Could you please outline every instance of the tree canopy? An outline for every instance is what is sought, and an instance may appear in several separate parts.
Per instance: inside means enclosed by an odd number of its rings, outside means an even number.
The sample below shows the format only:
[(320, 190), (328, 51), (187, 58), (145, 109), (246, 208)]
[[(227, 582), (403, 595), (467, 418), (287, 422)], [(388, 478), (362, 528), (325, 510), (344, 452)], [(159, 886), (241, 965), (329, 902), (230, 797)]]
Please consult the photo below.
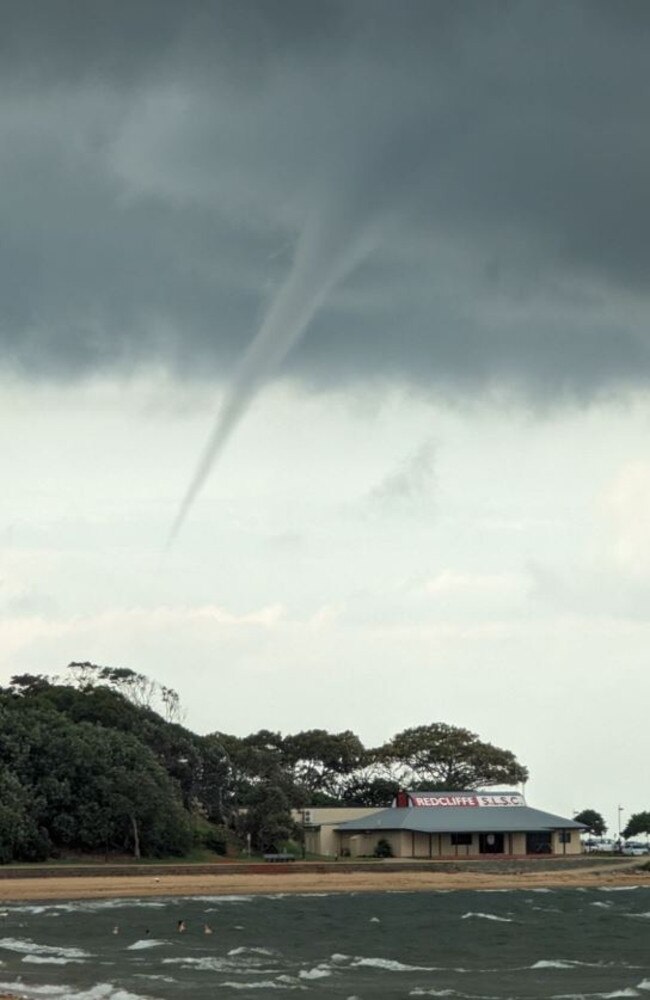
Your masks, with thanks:
[(480, 740), (478, 736), (466, 729), (442, 723), (435, 723), (403, 730), (375, 752), (376, 758), (389, 766), (403, 785), (426, 787), (432, 790), (467, 790), (500, 784), (509, 785), (527, 781), (528, 770), (517, 761), (513, 753)]
[(642, 834), (650, 835), (650, 811), (643, 811), (631, 815), (625, 828), (622, 832), (623, 836), (627, 839)]
[(574, 818), (576, 822), (584, 824), (589, 832), (595, 836), (600, 837), (604, 836), (607, 830), (607, 826), (601, 814), (593, 809), (586, 809), (576, 814)]

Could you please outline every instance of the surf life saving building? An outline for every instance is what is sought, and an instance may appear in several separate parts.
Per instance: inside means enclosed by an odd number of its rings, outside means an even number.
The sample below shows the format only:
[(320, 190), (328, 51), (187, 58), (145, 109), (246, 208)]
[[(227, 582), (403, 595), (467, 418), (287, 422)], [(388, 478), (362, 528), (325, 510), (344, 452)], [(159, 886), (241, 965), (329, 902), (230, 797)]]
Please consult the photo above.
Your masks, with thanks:
[(393, 857), (424, 859), (493, 856), (520, 857), (542, 855), (574, 855), (582, 852), (580, 833), (585, 826), (569, 819), (529, 807), (520, 792), (447, 792), (399, 792), (392, 807), (377, 811), (373, 809), (310, 809), (304, 811), (303, 818), (307, 851), (353, 857), (372, 856), (380, 840), (389, 842)]

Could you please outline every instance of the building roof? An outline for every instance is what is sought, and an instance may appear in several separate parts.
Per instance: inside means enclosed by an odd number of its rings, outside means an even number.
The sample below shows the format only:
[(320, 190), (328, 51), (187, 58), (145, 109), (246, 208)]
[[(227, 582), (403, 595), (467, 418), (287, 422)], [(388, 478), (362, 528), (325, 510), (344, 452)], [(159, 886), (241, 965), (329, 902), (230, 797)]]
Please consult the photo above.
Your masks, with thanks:
[(526, 806), (485, 806), (477, 808), (462, 806), (388, 808), (362, 818), (339, 824), (338, 829), (345, 832), (364, 831), (403, 830), (431, 833), (493, 832), (528, 832), (561, 829), (585, 829), (584, 825), (572, 820)]

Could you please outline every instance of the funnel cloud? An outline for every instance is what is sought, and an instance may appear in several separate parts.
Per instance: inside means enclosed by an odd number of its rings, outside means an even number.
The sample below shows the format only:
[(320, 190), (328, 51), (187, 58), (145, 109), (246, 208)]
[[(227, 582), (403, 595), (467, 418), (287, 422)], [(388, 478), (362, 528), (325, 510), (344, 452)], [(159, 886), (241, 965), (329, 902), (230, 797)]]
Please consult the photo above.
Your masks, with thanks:
[(331, 291), (354, 267), (371, 245), (360, 236), (350, 234), (333, 205), (331, 212), (322, 211), (308, 220), (297, 246), (295, 260), (286, 280), (277, 293), (258, 332), (243, 357), (211, 435), (172, 526), (169, 542), (174, 540), (216, 461), (265, 380), (281, 363), (305, 332), (312, 319)]

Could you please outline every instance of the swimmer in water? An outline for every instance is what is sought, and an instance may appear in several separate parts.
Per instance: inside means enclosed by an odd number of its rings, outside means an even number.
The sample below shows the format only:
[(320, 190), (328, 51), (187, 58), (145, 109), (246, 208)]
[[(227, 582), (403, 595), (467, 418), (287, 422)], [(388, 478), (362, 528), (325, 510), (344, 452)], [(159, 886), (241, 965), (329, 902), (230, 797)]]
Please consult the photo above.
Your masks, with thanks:
[(177, 932), (182, 933), (186, 931), (186, 925), (184, 920), (180, 919), (178, 922), (177, 927)]
[(117, 935), (119, 932), (119, 926), (117, 925), (115, 925), (112, 930), (113, 935)]
[(204, 924), (204, 934), (209, 935), (210, 935), (214, 932), (208, 923)]

